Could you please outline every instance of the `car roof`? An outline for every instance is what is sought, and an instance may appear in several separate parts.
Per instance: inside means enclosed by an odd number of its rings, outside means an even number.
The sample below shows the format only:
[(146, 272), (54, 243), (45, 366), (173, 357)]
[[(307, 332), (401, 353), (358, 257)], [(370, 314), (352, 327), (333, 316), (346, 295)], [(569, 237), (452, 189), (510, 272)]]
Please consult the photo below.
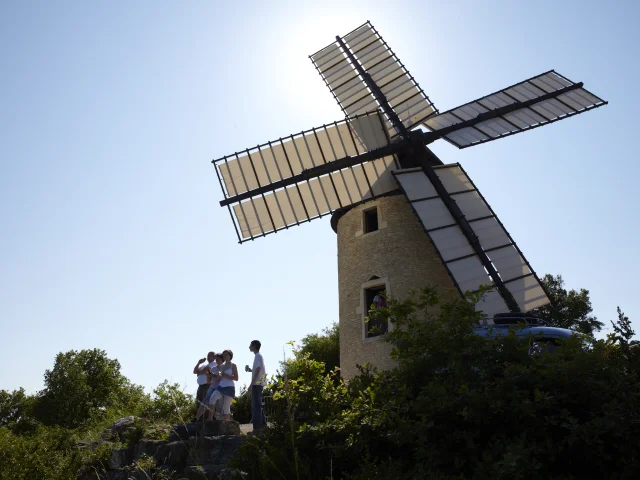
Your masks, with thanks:
[[(571, 337), (574, 333), (570, 330), (561, 328), (536, 325), (525, 325), (520, 327), (515, 325), (514, 330), (518, 336), (532, 336), (549, 338), (566, 339)], [(493, 337), (505, 335), (509, 332), (509, 328), (513, 325), (490, 325), (488, 326), (474, 328), (474, 333), (484, 337)]]

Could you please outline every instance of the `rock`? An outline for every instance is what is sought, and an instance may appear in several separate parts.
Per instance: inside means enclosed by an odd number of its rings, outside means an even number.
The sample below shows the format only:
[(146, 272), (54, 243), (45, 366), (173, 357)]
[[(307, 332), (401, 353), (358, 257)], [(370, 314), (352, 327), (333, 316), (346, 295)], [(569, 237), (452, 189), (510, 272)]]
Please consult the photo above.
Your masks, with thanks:
[(172, 431), (172, 427), (156, 425), (151, 428), (147, 429), (144, 434), (144, 438), (148, 439), (157, 440), (165, 440), (169, 438)]
[(240, 423), (233, 421), (228, 421), (212, 420), (210, 421), (203, 421), (196, 423), (186, 423), (173, 425), (169, 441), (186, 440), (192, 437), (199, 436), (205, 437), (208, 436), (231, 435), (241, 435)]
[(99, 478), (104, 478), (107, 480), (128, 480), (129, 476), (129, 472), (125, 470), (108, 470), (104, 476)]
[(184, 473), (189, 480), (240, 480), (246, 477), (247, 475), (235, 469), (232, 469), (222, 465), (199, 465), (197, 466), (189, 466), (184, 469)]
[[(162, 471), (172, 478), (229, 480), (243, 479), (247, 476), (238, 470), (227, 467), (229, 461), (236, 454), (244, 438), (240, 433), (240, 425), (234, 421), (208, 421), (197, 424), (182, 424), (172, 426), (172, 441), (153, 439), (145, 437), (128, 448), (117, 448), (112, 450), (108, 465), (109, 471), (100, 473), (99, 478), (109, 480), (148, 480), (148, 476), (154, 477)], [(140, 420), (134, 417), (125, 417), (117, 421), (105, 432), (112, 439), (123, 439), (130, 442), (134, 439), (131, 433), (141, 433)], [(85, 440), (81, 445), (87, 449), (95, 447)], [(85, 475), (82, 480), (93, 480), (93, 476)]]
[(224, 466), (216, 465), (195, 465), (186, 467), (183, 472), (189, 480), (202, 480), (217, 479), (219, 471), (225, 468)]
[(191, 466), (221, 464), (220, 460), (222, 456), (223, 442), (223, 437), (198, 437), (189, 440), (189, 456), (187, 460), (187, 465)]
[(206, 437), (207, 436), (232, 435), (239, 435), (241, 434), (239, 422), (233, 421), (223, 421), (214, 420), (197, 423), (197, 435)]
[(176, 441), (157, 446), (158, 448), (155, 457), (158, 463), (166, 465), (173, 469), (180, 469), (186, 465), (186, 462), (189, 455), (189, 447), (188, 442), (180, 441)]
[(195, 423), (184, 423), (182, 424), (173, 425), (169, 441), (172, 442), (179, 440), (187, 440), (191, 437), (195, 437), (197, 432), (197, 428)]
[(111, 457), (108, 463), (110, 469), (114, 469), (113, 470), (122, 468), (132, 463), (133, 457), (133, 448), (123, 448), (121, 449), (112, 449)]
[(133, 459), (136, 460), (142, 456), (145, 455), (149, 457), (154, 457), (156, 454), (160, 446), (167, 444), (167, 441), (156, 440), (152, 440), (142, 439), (135, 445), (133, 453)]
[(79, 449), (88, 449), (94, 452), (100, 444), (100, 442), (93, 440), (83, 440), (81, 441), (80, 441), (76, 444)]
[(230, 436), (201, 437), (190, 439), (189, 444), (189, 456), (187, 460), (187, 465), (191, 466), (202, 465), (226, 465), (229, 461), (237, 452), (244, 439), (241, 436)]
[(228, 464), (229, 462), (237, 453), (244, 440), (241, 436), (233, 435), (225, 435), (222, 440), (222, 445), (220, 461), (221, 464)]
[(122, 442), (126, 441), (129, 433), (132, 430), (136, 427), (136, 422), (141, 422), (143, 420), (133, 416), (127, 416), (129, 417), (124, 417), (117, 420), (108, 428), (105, 431), (101, 437), (105, 440), (115, 440), (116, 438)]

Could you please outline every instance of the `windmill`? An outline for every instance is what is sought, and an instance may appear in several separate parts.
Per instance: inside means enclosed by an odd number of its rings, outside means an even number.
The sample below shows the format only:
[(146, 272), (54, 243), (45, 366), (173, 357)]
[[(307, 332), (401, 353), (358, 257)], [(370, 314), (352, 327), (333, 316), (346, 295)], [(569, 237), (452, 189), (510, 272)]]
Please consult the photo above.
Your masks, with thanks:
[[(376, 336), (358, 320), (365, 317), (374, 285), (397, 294), (408, 287), (394, 288), (394, 280), (382, 280), (376, 271), (385, 268), (368, 265), (382, 251), (397, 258), (395, 271), (383, 274), (400, 280), (422, 256), (427, 260), (414, 282), (443, 277), (431, 272), (446, 271), (446, 283), (462, 296), (488, 283), (494, 287), (477, 306), (490, 318), (498, 312), (527, 312), (550, 302), (538, 276), (460, 164), (444, 164), (427, 146), (441, 138), (461, 149), (477, 145), (552, 123), (607, 104), (582, 86), (552, 70), (450, 110), (440, 113), (369, 21), (309, 57), (345, 115), (345, 119), (271, 141), (213, 161), (225, 199), (219, 204), (228, 207), (240, 244), (332, 213), (332, 226), (337, 232), (340, 294), (341, 362), (344, 375), (346, 355), (355, 363), (373, 360), (381, 353), (380, 347), (366, 344)], [(393, 225), (387, 229), (395, 232), (380, 242), (372, 236), (385, 225), (376, 206), (380, 206)], [(350, 216), (363, 225), (354, 235), (352, 227), (339, 227)], [(404, 257), (414, 257), (405, 262), (397, 260), (399, 249)], [(358, 255), (358, 268), (346, 264)], [(401, 251), (410, 242), (413, 250)], [(413, 232), (420, 226), (420, 239)], [(412, 220), (404, 214), (412, 210)], [(369, 271), (372, 278), (361, 278)], [(348, 330), (351, 338), (343, 342)]]

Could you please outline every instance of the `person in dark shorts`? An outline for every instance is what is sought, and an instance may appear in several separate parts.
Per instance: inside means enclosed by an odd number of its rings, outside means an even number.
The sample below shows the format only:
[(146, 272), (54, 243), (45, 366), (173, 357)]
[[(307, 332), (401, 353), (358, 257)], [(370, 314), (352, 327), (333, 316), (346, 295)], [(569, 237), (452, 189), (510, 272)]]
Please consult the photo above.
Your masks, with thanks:
[(210, 377), (211, 368), (216, 366), (215, 357), (215, 352), (209, 352), (206, 358), (200, 359), (194, 368), (193, 373), (197, 375), (198, 389), (196, 395), (196, 402), (198, 406), (200, 406), (209, 388), (211, 381), (211, 375)]

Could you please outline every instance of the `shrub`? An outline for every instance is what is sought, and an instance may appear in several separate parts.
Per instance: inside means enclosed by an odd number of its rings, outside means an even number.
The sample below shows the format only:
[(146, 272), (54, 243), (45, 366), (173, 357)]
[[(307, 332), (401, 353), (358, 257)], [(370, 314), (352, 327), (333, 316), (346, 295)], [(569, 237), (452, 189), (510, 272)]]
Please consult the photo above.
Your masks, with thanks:
[(248, 392), (247, 387), (244, 385), (239, 388), (239, 394), (234, 399), (232, 405), (232, 412), (234, 420), (242, 424), (250, 423), (252, 417), (251, 404), (251, 396)]
[(76, 445), (75, 437), (68, 431), (59, 427), (49, 427), (39, 426), (28, 435), (13, 434), (8, 428), (0, 427), (0, 480), (28, 479), (33, 480), (67, 480), (75, 477), (81, 464), (81, 457)]
[(251, 478), (379, 478), (595, 478), (635, 478), (640, 471), (640, 384), (638, 380), (638, 348), (629, 348), (629, 320), (621, 313), (618, 323), (622, 332), (602, 341), (593, 341), (588, 349), (578, 335), (551, 354), (529, 355), (530, 339), (517, 336), (515, 326), (508, 335), (487, 339), (473, 333), (479, 318), (472, 305), (462, 299), (441, 304), (434, 290), (427, 287), (404, 301), (392, 300), (378, 313), (396, 326), (385, 338), (393, 345), (392, 355), (398, 366), (393, 370), (379, 373), (365, 366), (359, 376), (346, 385), (305, 354), (298, 353), (285, 370), (297, 375), (276, 377), (273, 394), (282, 414), (274, 416), (271, 430), (246, 442), (236, 462), (247, 470)]
[(171, 423), (177, 423), (187, 421), (195, 415), (196, 409), (195, 403), (193, 397), (189, 394), (184, 393), (179, 384), (171, 384), (166, 380), (153, 390), (153, 394), (149, 400), (145, 402), (140, 411), (140, 416), (153, 421), (163, 421)]

